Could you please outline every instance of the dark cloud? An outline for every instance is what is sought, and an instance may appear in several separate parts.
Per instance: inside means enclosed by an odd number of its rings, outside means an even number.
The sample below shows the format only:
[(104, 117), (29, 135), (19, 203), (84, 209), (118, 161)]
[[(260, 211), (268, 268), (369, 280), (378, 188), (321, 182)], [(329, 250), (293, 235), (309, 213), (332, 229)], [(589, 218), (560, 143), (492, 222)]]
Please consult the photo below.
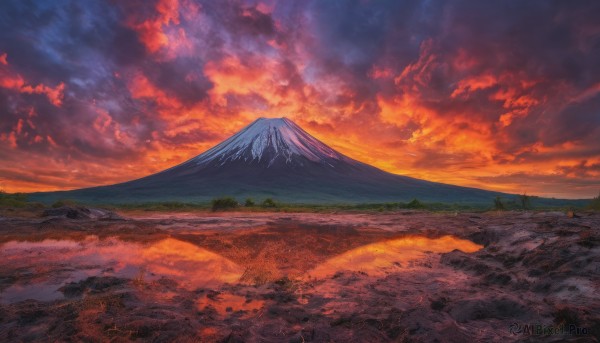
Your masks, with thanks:
[(180, 100), (186, 105), (192, 105), (206, 98), (208, 90), (213, 86), (211, 81), (207, 79), (203, 72), (204, 65), (203, 61), (193, 57), (183, 57), (164, 62), (148, 63), (144, 64), (145, 75), (156, 85), (157, 85), (171, 96)]
[(590, 99), (580, 102), (568, 103), (562, 110), (550, 117), (552, 120), (551, 125), (546, 126), (540, 130), (540, 137), (545, 144), (550, 145), (558, 144), (567, 141), (582, 141), (590, 140), (590, 142), (600, 143), (600, 93)]
[(107, 48), (106, 53), (114, 58), (114, 63), (118, 65), (128, 66), (137, 63), (139, 63), (144, 60), (147, 54), (146, 49), (140, 41), (136, 32), (131, 29), (121, 25), (117, 24), (115, 28), (112, 40)]
[(253, 7), (242, 9), (238, 9), (237, 14), (237, 18), (234, 20), (238, 23), (240, 31), (247, 33), (258, 35), (272, 36), (275, 32), (274, 22), (271, 16), (263, 13), (259, 11)]

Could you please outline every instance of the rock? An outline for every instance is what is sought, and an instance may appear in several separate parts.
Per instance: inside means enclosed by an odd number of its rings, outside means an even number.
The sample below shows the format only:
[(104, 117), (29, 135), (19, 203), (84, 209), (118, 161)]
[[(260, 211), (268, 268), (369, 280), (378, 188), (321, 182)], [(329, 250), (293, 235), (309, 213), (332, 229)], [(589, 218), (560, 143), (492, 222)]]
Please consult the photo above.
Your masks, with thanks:
[(78, 282), (71, 282), (58, 289), (67, 297), (74, 297), (81, 296), (87, 290), (93, 293), (100, 293), (105, 291), (115, 286), (119, 286), (125, 284), (129, 280), (115, 277), (101, 277), (93, 276)]
[(78, 206), (76, 207), (67, 206), (63, 206), (63, 207), (48, 209), (43, 212), (42, 217), (59, 217), (78, 220), (92, 219), (117, 220), (122, 220), (123, 218), (114, 212), (103, 209), (95, 208), (90, 208)]
[(484, 245), (486, 247), (492, 243), (500, 241), (503, 235), (499, 230), (491, 228), (482, 228), (478, 232), (472, 233), (469, 237), (469, 239), (478, 244)]
[(438, 311), (440, 311), (447, 305), (448, 301), (448, 299), (444, 297), (442, 297), (435, 300), (431, 300), (431, 306), (430, 304), (431, 309)]
[(490, 271), (490, 267), (484, 263), (481, 262), (478, 258), (473, 255), (464, 253), (464, 252), (457, 250), (453, 250), (452, 252), (446, 253), (441, 255), (440, 261), (444, 264), (449, 265), (455, 268), (474, 272), (479, 275), (485, 274)]

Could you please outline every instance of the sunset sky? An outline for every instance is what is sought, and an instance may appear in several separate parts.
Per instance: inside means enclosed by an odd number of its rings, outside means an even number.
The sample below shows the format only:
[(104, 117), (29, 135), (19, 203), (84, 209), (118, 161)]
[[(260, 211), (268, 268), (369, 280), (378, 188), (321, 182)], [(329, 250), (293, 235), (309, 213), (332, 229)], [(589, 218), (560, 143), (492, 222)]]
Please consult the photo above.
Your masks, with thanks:
[(37, 1), (7, 0), (0, 2), (0, 187), (9, 192), (58, 190), (110, 184), (141, 177), (183, 162), (225, 139), (259, 117), (288, 117), (320, 140), (348, 156), (391, 172), (436, 181), (508, 192), (565, 198), (593, 197), (600, 191), (600, 1), (304, 1), (88, 0), (59, 0)]

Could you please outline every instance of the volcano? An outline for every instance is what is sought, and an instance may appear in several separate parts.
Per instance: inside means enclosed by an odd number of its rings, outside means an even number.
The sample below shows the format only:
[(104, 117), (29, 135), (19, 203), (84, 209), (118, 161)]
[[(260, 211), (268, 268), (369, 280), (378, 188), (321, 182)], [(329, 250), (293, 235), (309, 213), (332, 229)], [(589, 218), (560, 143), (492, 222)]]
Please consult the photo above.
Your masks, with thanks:
[(216, 197), (232, 196), (240, 200), (251, 198), (258, 200), (269, 197), (288, 203), (352, 203), (409, 201), (415, 198), (428, 202), (489, 203), (499, 193), (427, 181), (389, 173), (341, 154), (312, 136), (287, 118), (259, 118), (233, 136), (205, 152), (177, 166), (143, 178), (119, 184), (64, 192), (38, 193), (34, 198), (45, 201), (68, 198), (89, 202), (108, 203), (171, 201), (206, 202)]

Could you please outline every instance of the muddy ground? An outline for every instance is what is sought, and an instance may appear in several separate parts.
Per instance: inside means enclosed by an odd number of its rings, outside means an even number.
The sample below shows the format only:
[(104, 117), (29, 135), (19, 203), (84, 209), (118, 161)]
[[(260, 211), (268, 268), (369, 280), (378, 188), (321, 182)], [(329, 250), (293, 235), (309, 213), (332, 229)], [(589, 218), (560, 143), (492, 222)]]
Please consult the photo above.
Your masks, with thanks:
[(261, 342), (526, 342), (548, 341), (596, 342), (600, 341), (600, 214), (586, 213), (571, 219), (561, 212), (437, 213), (408, 211), (376, 213), (122, 213), (118, 216), (59, 215), (0, 216), (0, 341), (54, 341)]

